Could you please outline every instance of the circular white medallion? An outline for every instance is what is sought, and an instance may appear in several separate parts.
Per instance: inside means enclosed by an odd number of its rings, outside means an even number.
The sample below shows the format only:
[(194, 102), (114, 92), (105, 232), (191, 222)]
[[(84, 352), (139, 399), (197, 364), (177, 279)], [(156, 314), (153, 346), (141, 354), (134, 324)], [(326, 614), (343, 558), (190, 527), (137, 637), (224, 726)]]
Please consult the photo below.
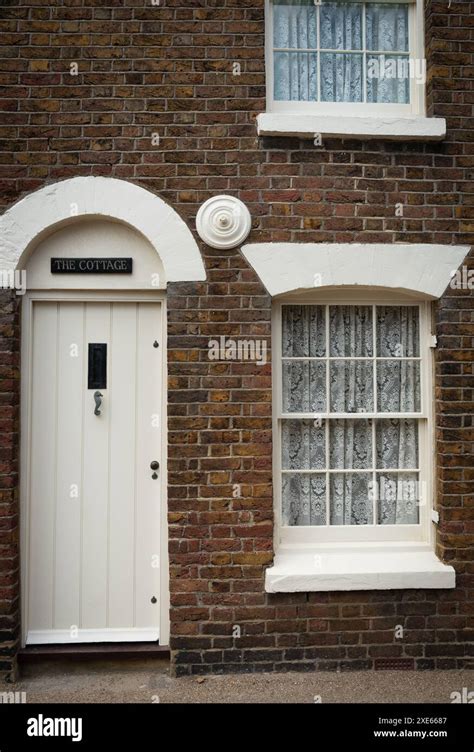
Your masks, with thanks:
[(247, 237), (251, 228), (251, 215), (245, 204), (238, 199), (227, 195), (218, 195), (208, 200), (200, 207), (196, 219), (197, 230), (202, 240), (208, 245), (214, 248), (227, 249), (240, 245)]

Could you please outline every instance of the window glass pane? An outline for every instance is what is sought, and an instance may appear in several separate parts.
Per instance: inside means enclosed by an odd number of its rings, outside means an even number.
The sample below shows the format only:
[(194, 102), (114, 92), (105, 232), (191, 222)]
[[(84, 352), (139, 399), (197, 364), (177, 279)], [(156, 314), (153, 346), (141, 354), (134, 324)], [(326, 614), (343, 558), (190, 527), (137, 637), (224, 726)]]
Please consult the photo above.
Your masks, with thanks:
[(362, 49), (362, 5), (350, 3), (325, 3), (320, 6), (320, 45), (321, 49), (339, 50), (358, 50)]
[(374, 408), (373, 399), (373, 361), (330, 361), (330, 408), (332, 412), (345, 412), (349, 413), (372, 412)]
[(326, 410), (326, 362), (310, 361), (283, 361), (283, 412), (313, 412), (318, 413)]
[(325, 428), (321, 426), (315, 425), (315, 421), (297, 420), (284, 420), (282, 426), (282, 469), (300, 470), (305, 469), (324, 469), (326, 465)]
[(378, 487), (377, 491), (378, 505), (378, 524), (417, 524), (419, 520), (419, 508), (421, 503), (425, 503), (421, 491), (421, 485), (418, 480), (418, 475), (414, 473), (388, 473), (378, 475)]
[(313, 101), (317, 99), (317, 61), (316, 54), (304, 52), (300, 53), (274, 52), (274, 61), (275, 74), (274, 79), (274, 98), (278, 101)]
[(414, 420), (403, 419), (401, 420), (385, 420), (376, 422), (376, 444), (377, 468), (387, 469), (410, 468), (417, 468), (419, 460), (418, 422)]
[(321, 83), (321, 100), (328, 102), (359, 102), (363, 101), (362, 68), (362, 55), (357, 54), (327, 53), (320, 53)]
[(368, 473), (335, 473), (330, 475), (330, 525), (360, 525), (373, 524), (373, 505), (369, 488), (372, 475)]
[(409, 60), (408, 56), (397, 55), (387, 59), (385, 55), (369, 55), (367, 59), (367, 101), (373, 103), (394, 103), (405, 104), (410, 102)]
[(282, 521), (284, 526), (321, 525), (326, 525), (326, 476), (322, 474), (290, 474), (284, 473), (282, 479)]
[(330, 469), (362, 469), (371, 468), (373, 464), (372, 451), (372, 429), (367, 420), (335, 420), (330, 422)]
[(409, 47), (409, 38), (408, 25), (409, 9), (407, 4), (400, 4), (384, 3), (382, 4), (370, 3), (366, 5), (366, 29), (367, 49), (381, 51), (408, 51)]
[(377, 326), (377, 357), (418, 357), (420, 353), (419, 344), (419, 308), (414, 306), (378, 306), (376, 310)]
[(325, 310), (324, 306), (282, 306), (282, 351), (284, 357), (323, 357), (326, 353)]
[[(282, 420), (282, 484), (284, 525), (326, 525), (326, 483), (328, 483), (330, 525), (419, 524), (419, 507), (422, 497), (417, 469), (419, 461), (419, 421), (410, 418), (394, 419), (385, 419), (324, 419), (322, 426), (314, 419)], [(329, 353), (326, 353), (326, 306), (295, 305), (282, 307), (283, 387), (283, 412), (326, 413), (327, 368), (329, 368), (329, 411), (361, 414), (374, 411), (374, 366), (377, 380), (377, 411), (382, 412), (421, 412), (420, 359), (420, 326), (418, 306), (375, 306), (376, 354), (373, 339), (373, 306), (354, 305), (328, 306)]]
[(274, 36), (273, 43), (275, 48), (315, 49), (317, 44), (316, 23), (316, 16), (317, 10), (313, 0), (274, 0), (273, 16), (274, 20)]
[[(312, 0), (273, 0), (274, 95), (275, 101), (318, 101), (318, 75), (319, 79), (319, 100), (325, 102), (362, 102), (388, 104), (408, 104), (410, 99), (409, 52), (409, 5), (405, 3), (375, 3), (331, 2), (316, 3)], [(318, 16), (319, 27), (319, 69), (318, 73)], [(365, 40), (363, 37), (365, 14)]]
[(334, 357), (373, 357), (373, 333), (372, 306), (330, 306), (330, 355)]
[(420, 361), (377, 361), (378, 412), (420, 412), (421, 408), (420, 381)]

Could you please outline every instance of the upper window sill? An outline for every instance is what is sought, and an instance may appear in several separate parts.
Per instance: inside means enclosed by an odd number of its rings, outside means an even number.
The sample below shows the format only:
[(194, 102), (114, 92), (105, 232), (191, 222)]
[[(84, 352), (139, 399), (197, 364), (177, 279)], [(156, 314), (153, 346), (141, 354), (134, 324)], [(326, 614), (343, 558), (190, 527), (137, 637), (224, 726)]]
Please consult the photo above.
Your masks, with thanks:
[(408, 546), (388, 548), (385, 544), (384, 548), (364, 549), (346, 546), (345, 549), (327, 547), (311, 550), (297, 550), (293, 547), (282, 547), (275, 557), (274, 565), (266, 570), (265, 587), (266, 592), (297, 592), (408, 589), (442, 589), (455, 587), (455, 570), (450, 566), (443, 564), (431, 549), (423, 546), (416, 546), (414, 551)]
[(317, 134), (328, 138), (375, 139), (398, 140), (442, 140), (446, 134), (446, 120), (442, 118), (379, 116), (353, 116), (292, 114), (275, 112), (258, 114), (257, 119), (258, 136), (295, 136), (302, 138), (314, 139)]

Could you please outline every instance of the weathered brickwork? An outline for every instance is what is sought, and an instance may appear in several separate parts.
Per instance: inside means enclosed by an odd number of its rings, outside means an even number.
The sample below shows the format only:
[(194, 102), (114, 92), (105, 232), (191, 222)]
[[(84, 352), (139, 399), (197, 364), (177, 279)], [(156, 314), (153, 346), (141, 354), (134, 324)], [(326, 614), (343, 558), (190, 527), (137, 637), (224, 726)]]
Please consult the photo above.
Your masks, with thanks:
[[(193, 228), (198, 205), (216, 193), (235, 194), (247, 204), (253, 216), (252, 241), (472, 243), (474, 236), (474, 2), (426, 2), (426, 37), (428, 65), (428, 114), (448, 118), (448, 136), (440, 143), (329, 140), (320, 147), (298, 139), (256, 138), (255, 115), (265, 109), (264, 0), (180, 0), (105, 2), (101, 0), (54, 0), (50, 3), (4, 2), (1, 12), (1, 201), (5, 209), (22, 196), (53, 181), (81, 175), (100, 175), (132, 180), (167, 200)], [(458, 571), (456, 591), (402, 591), (266, 595), (263, 590), (264, 570), (273, 557), (271, 461), (271, 370), (250, 362), (211, 362), (207, 342), (217, 336), (270, 338), (271, 300), (238, 251), (215, 251), (200, 244), (208, 273), (207, 283), (169, 285), (169, 500), (171, 591), (171, 647), (175, 672), (342, 669), (373, 668), (379, 659), (405, 658), (413, 668), (455, 668), (472, 661), (474, 569), (473, 291), (450, 289), (433, 312), (440, 344), (436, 356), (436, 422), (437, 500), (440, 517), (438, 553)], [(18, 322), (9, 296), (2, 305), (1, 391), (0, 614), (0, 670), (8, 670), (18, 629), (18, 565), (16, 535), (17, 380)], [(396, 639), (394, 626), (404, 626), (404, 639)], [(403, 204), (403, 218), (395, 214), (395, 204)], [(242, 74), (233, 75), (238, 61)]]
[(19, 519), (18, 488), (19, 422), (19, 405), (20, 325), (20, 309), (18, 296), (10, 291), (4, 290), (0, 292), (0, 676), (12, 677), (15, 671), (14, 659), (19, 643), (20, 608), (19, 601)]

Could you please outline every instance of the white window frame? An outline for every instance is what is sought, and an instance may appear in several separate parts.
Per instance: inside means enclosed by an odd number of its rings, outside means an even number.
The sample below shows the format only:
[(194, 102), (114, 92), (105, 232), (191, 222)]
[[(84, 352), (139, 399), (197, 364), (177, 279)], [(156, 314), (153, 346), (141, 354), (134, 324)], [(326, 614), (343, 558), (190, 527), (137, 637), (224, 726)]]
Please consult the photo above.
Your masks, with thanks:
[[(355, 103), (308, 102), (292, 101), (282, 101), (274, 100), (273, 26), (273, 0), (265, 0), (265, 36), (266, 40), (265, 47), (267, 92), (267, 113), (274, 113), (308, 115), (335, 115), (351, 117), (409, 117), (424, 117), (426, 112), (425, 97), (426, 86), (416, 82), (414, 78), (410, 78), (410, 104)], [(424, 43), (424, 17), (423, 0), (372, 0), (378, 3), (408, 4), (410, 8), (409, 29), (409, 57), (412, 59), (425, 60)], [(368, 2), (371, 0), (338, 0), (342, 2)], [(315, 5), (322, 5), (326, 0), (315, 1)]]
[[(317, 293), (285, 296), (274, 302), (272, 317), (273, 401), (273, 438), (275, 549), (288, 545), (298, 547), (311, 545), (352, 543), (368, 545), (389, 542), (413, 544), (417, 543), (432, 544), (432, 529), (431, 514), (433, 502), (434, 459), (433, 454), (433, 398), (431, 311), (430, 303), (410, 296), (387, 292), (370, 294), (355, 291), (335, 292), (320, 289)], [(416, 418), (419, 424), (419, 481), (423, 484), (424, 498), (420, 508), (420, 519), (417, 525), (377, 525), (341, 526), (283, 526), (281, 488), (282, 469), (281, 456), (281, 425), (283, 419), (300, 418), (315, 419), (316, 413), (282, 413), (282, 305), (298, 305), (401, 305), (418, 306), (420, 311), (420, 349), (421, 411), (417, 413), (365, 413), (368, 418), (388, 419), (398, 417)], [(348, 418), (353, 418), (354, 414), (341, 414), (328, 412), (316, 415), (333, 419), (343, 415)]]

